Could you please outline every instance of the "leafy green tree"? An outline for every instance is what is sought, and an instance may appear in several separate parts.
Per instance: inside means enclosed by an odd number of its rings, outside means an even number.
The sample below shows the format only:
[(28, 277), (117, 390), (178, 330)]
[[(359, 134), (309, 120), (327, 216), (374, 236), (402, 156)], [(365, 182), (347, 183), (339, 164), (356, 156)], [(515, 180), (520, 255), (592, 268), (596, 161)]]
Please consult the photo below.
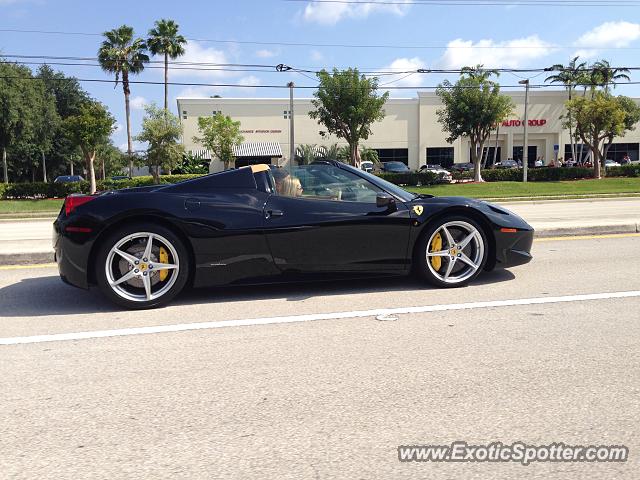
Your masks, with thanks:
[(115, 175), (122, 175), (128, 163), (128, 157), (109, 140), (107, 143), (100, 144), (97, 148), (95, 162), (100, 168), (100, 178), (104, 180), (109, 177)]
[(54, 97), (57, 114), (61, 120), (49, 129), (53, 138), (50, 150), (46, 160), (48, 172), (52, 178), (69, 172), (69, 168), (80, 155), (76, 146), (71, 143), (64, 131), (63, 120), (72, 115), (77, 114), (81, 106), (90, 99), (88, 94), (82, 89), (79, 83), (75, 78), (66, 76), (61, 72), (56, 72), (48, 65), (39, 66), (36, 76), (42, 81), (47, 92)]
[(130, 116), (130, 75), (141, 73), (149, 59), (146, 53), (146, 44), (144, 40), (139, 38), (134, 38), (134, 31), (132, 27), (123, 25), (115, 29), (103, 33), (105, 38), (98, 52), (98, 61), (104, 71), (115, 74), (116, 86), (121, 77), (125, 101), (127, 140), (127, 152), (130, 158), (129, 163), (129, 175), (132, 176), (133, 170), (133, 149)]
[(332, 74), (322, 69), (317, 75), (319, 82), (319, 88), (314, 94), (314, 99), (311, 104), (316, 108), (308, 114), (326, 128), (329, 134), (333, 134), (343, 139), (348, 143), (350, 151), (349, 161), (353, 166), (359, 163), (359, 155), (358, 146), (360, 141), (368, 139), (371, 132), (371, 127), (374, 122), (383, 120), (385, 114), (383, 107), (389, 95), (388, 91), (381, 95), (377, 94), (378, 82), (377, 77), (369, 78), (360, 74), (358, 69), (351, 68), (340, 71), (334, 67)]
[(56, 107), (55, 96), (47, 90), (43, 81), (33, 83), (37, 102), (31, 106), (35, 111), (34, 133), (33, 138), (34, 143), (41, 156), (42, 178), (44, 182), (48, 182), (47, 175), (47, 167), (46, 158), (52, 150), (55, 138), (59, 128), (60, 120)]
[(109, 138), (113, 130), (115, 124), (115, 120), (108, 111), (101, 103), (94, 101), (88, 101), (81, 106), (77, 114), (67, 117), (64, 121), (64, 128), (72, 143), (78, 146), (82, 150), (90, 182), (90, 193), (95, 193), (96, 189), (96, 178), (95, 174), (94, 163), (98, 149), (109, 142)]
[(443, 130), (448, 133), (447, 142), (452, 143), (459, 138), (464, 136), (469, 137), (471, 144), (471, 155), (474, 166), (474, 179), (478, 182), (482, 182), (481, 169), (481, 159), (485, 143), (489, 137), (494, 125), (503, 121), (513, 112), (514, 106), (510, 98), (501, 94), (499, 84), (489, 79), (493, 73), (481, 71), (481, 66), (471, 69), (467, 69), (455, 84), (451, 84), (447, 79), (435, 90), (443, 105), (436, 113)]
[(201, 137), (193, 137), (193, 141), (199, 143), (211, 152), (224, 163), (224, 168), (229, 169), (235, 160), (233, 153), (233, 148), (243, 142), (244, 138), (240, 132), (240, 121), (232, 121), (231, 117), (219, 113), (210, 117), (198, 117), (198, 127)]
[(625, 117), (623, 122), (622, 129), (618, 134), (616, 131), (610, 131), (606, 139), (607, 140), (603, 150), (603, 156), (606, 161), (608, 153), (611, 146), (616, 135), (623, 136), (628, 132), (634, 130), (640, 119), (640, 106), (631, 98), (624, 96), (618, 96), (616, 99), (620, 108), (624, 111)]
[[(574, 91), (583, 77), (586, 66), (586, 62), (582, 62), (578, 63), (579, 56), (575, 56), (569, 63), (567, 66), (560, 64), (555, 64), (548, 69), (551, 71), (557, 71), (558, 73), (548, 76), (544, 82), (557, 83), (564, 85), (568, 93), (568, 100), (572, 100)], [(570, 117), (568, 117), (569, 122), (568, 123), (571, 146), (572, 157), (574, 161), (578, 158), (575, 143), (575, 137), (573, 131), (573, 123)]]
[(173, 170), (174, 173), (179, 174), (207, 174), (209, 171), (209, 162), (187, 151), (183, 156), (180, 162), (176, 166)]
[(156, 184), (160, 183), (160, 173), (161, 169), (171, 169), (180, 162), (184, 153), (184, 148), (180, 141), (183, 133), (183, 129), (177, 116), (173, 115), (167, 109), (161, 109), (153, 103), (145, 108), (146, 114), (142, 123), (142, 131), (136, 138), (137, 141), (148, 143), (145, 158)]
[(0, 63), (0, 147), (2, 151), (3, 174), (4, 182), (8, 183), (10, 166), (8, 160), (9, 149), (16, 146), (17, 142), (27, 143), (31, 141), (33, 136), (35, 119), (34, 111), (31, 107), (34, 100), (31, 77), (31, 72), (29, 68), (9, 63)]
[(149, 30), (148, 34), (147, 45), (150, 52), (154, 55), (160, 55), (164, 56), (164, 109), (168, 109), (168, 63), (169, 59), (175, 59), (185, 54), (185, 45), (187, 41), (182, 35), (178, 34), (179, 27), (177, 23), (172, 20), (162, 19), (155, 22), (155, 27)]
[(628, 114), (625, 110), (624, 104), (616, 98), (604, 92), (596, 91), (592, 97), (578, 97), (566, 102), (566, 107), (576, 125), (576, 132), (582, 141), (590, 150), (594, 165), (594, 172), (595, 178), (601, 178), (602, 174), (601, 164), (603, 164), (605, 159), (602, 146), (605, 139), (621, 135), (625, 129)]

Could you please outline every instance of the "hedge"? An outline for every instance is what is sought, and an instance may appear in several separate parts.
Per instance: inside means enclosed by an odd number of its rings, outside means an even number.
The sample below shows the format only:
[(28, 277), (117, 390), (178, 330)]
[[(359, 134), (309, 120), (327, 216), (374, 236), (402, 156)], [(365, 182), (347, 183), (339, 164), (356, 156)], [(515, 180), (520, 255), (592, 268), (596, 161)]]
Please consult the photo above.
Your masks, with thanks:
[[(45, 183), (43, 182), (0, 184), (0, 198), (5, 199), (50, 198), (63, 198), (72, 193), (89, 193), (89, 182), (83, 181), (84, 182), (62, 183)], [(129, 179), (96, 181), (97, 191), (103, 191), (126, 188), (154, 185), (153, 177), (149, 176), (136, 177)], [(161, 184), (167, 184), (176, 183), (180, 181), (198, 177), (202, 175), (190, 174), (184, 175), (171, 175), (161, 176)]]
[(380, 173), (376, 175), (381, 178), (397, 185), (409, 185), (413, 186), (418, 185), (430, 185), (440, 183), (442, 182), (439, 175), (434, 172), (428, 171), (422, 172), (391, 173)]
[[(73, 183), (46, 183), (42, 182), (26, 183), (0, 184), (0, 199), (51, 198), (62, 198), (73, 193), (89, 193), (89, 183), (85, 181)], [(554, 181), (593, 178), (593, 168), (572, 167), (570, 168), (537, 168), (528, 170), (528, 180), (533, 181)], [(433, 172), (381, 173), (377, 176), (398, 185), (416, 186), (436, 184), (440, 182), (439, 176)], [(129, 179), (97, 181), (97, 187), (98, 191), (154, 185), (153, 178), (148, 176)], [(482, 178), (487, 182), (502, 181), (520, 181), (522, 177), (522, 169), (486, 169), (482, 171)], [(606, 177), (640, 177), (640, 163), (618, 167), (610, 167), (606, 169)], [(195, 174), (171, 175), (161, 176), (161, 183), (168, 184), (202, 176)], [(473, 178), (473, 172), (452, 172), (453, 178), (457, 180)]]

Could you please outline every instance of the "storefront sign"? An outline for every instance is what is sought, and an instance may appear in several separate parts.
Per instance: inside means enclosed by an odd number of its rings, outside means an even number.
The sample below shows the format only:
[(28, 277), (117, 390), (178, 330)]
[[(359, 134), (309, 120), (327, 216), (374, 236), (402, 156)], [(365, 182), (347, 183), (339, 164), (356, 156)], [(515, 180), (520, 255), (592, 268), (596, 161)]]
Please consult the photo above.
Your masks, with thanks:
[[(501, 127), (519, 127), (523, 126), (523, 121), (519, 120), (508, 120), (501, 123)], [(529, 119), (528, 122), (528, 126), (532, 127), (539, 126), (543, 126), (547, 123), (547, 119)]]
[(245, 133), (249, 134), (254, 133), (260, 133), (265, 134), (263, 133), (272, 134), (277, 134), (282, 133), (282, 130), (263, 130), (257, 129), (259, 130), (240, 130), (240, 133)]

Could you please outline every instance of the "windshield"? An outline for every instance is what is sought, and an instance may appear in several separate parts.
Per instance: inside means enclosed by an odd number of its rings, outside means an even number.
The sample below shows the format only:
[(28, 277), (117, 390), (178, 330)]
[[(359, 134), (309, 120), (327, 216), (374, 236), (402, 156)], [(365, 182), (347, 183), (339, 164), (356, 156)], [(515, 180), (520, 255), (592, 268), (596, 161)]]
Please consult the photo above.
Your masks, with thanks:
[[(405, 202), (408, 202), (418, 197), (418, 195), (407, 191), (398, 186), (375, 175), (369, 172), (361, 170), (357, 170), (359, 175), (365, 178)], [(342, 168), (346, 168), (349, 169), (354, 168), (345, 164)]]

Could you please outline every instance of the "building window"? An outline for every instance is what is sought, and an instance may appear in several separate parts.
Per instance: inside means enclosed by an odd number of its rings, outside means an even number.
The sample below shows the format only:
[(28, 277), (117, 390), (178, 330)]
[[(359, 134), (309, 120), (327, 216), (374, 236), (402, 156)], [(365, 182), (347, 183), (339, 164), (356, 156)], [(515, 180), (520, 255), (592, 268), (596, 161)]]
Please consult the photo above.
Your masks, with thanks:
[[(483, 154), (481, 158), (482, 166), (492, 165), (493, 163), (495, 148), (495, 146), (486, 147), (486, 145), (483, 149)], [(498, 147), (495, 160), (496, 163), (501, 162), (502, 158), (502, 152), (501, 147)], [(469, 148), (469, 162), (472, 163), (472, 154), (473, 148)], [(522, 147), (519, 148), (522, 149)]]
[(399, 161), (408, 165), (408, 149), (396, 148), (398, 149), (375, 149), (378, 154), (380, 162)]
[(215, 116), (219, 114), (222, 115), (222, 111), (220, 110), (214, 110), (212, 113), (213, 116)]
[(183, 115), (183, 119), (187, 119), (187, 111), (183, 111), (182, 113)]
[(291, 118), (291, 114), (290, 110), (284, 110), (283, 113), (283, 118), (285, 119), (289, 119)]
[[(631, 161), (638, 161), (640, 158), (640, 143), (613, 143), (610, 147), (607, 153), (607, 159), (611, 159), (615, 161), (620, 161), (628, 155)], [(586, 145), (579, 144), (575, 145), (577, 156), (580, 156), (580, 148), (582, 145), (582, 157), (586, 159), (590, 152), (589, 148)], [(572, 157), (571, 148), (571, 144), (565, 144), (565, 159), (568, 159)]]
[(445, 168), (453, 165), (454, 161), (454, 147), (432, 147), (426, 149), (426, 164), (440, 165)]

